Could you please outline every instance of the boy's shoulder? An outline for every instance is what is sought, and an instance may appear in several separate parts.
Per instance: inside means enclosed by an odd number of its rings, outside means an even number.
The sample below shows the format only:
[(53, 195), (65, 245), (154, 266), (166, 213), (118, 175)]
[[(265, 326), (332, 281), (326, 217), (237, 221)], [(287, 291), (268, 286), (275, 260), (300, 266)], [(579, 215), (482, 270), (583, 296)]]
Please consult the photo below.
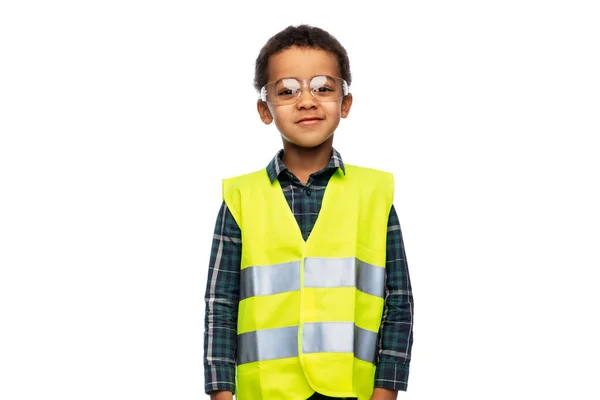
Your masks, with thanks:
[(345, 163), (344, 165), (346, 168), (351, 167), (349, 168), (354, 169), (361, 170), (366, 172), (383, 173), (391, 173), (389, 172), (381, 169), (375, 168), (359, 165)]
[(364, 193), (377, 193), (378, 195), (387, 194), (393, 199), (394, 187), (395, 186), (393, 174), (390, 172), (369, 167), (359, 166), (346, 164), (345, 166), (346, 170), (345, 179), (348, 179), (360, 188), (360, 191)]
[(262, 169), (244, 173), (230, 176), (222, 179), (223, 182), (226, 183), (240, 182), (249, 180), (254, 179), (263, 175), (268, 178), (268, 176), (267, 172), (265, 168), (262, 168)]
[(346, 174), (355, 175), (367, 176), (376, 177), (380, 177), (383, 179), (393, 179), (393, 173), (383, 170), (364, 166), (360, 166), (351, 164), (345, 164)]
[(261, 185), (267, 182), (270, 182), (266, 169), (263, 168), (255, 171), (233, 176), (227, 177), (222, 179), (222, 188), (223, 196), (226, 197), (228, 193), (230, 194), (235, 193), (239, 193), (242, 188), (254, 187), (257, 185)]

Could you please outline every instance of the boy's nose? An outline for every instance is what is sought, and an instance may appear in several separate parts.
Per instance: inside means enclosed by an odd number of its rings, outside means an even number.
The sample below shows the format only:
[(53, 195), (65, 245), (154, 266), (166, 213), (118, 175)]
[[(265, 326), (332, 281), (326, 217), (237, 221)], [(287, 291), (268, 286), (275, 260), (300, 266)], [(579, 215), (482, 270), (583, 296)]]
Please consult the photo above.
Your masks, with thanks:
[(318, 103), (314, 97), (311, 93), (309, 88), (308, 88), (301, 90), (296, 106), (297, 105), (298, 108), (311, 108), (316, 107)]

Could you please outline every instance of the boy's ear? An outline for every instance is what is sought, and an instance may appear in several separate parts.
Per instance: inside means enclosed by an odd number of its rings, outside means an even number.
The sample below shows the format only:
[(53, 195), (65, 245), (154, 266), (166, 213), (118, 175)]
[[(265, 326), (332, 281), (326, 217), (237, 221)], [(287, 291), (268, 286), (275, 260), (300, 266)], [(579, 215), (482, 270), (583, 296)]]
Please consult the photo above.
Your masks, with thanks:
[(257, 110), (261, 119), (264, 123), (268, 125), (269, 124), (273, 121), (273, 118), (269, 109), (267, 103), (261, 100), (257, 100)]
[(352, 104), (352, 94), (348, 94), (343, 98), (341, 108), (341, 117), (345, 119), (348, 115), (350, 111)]

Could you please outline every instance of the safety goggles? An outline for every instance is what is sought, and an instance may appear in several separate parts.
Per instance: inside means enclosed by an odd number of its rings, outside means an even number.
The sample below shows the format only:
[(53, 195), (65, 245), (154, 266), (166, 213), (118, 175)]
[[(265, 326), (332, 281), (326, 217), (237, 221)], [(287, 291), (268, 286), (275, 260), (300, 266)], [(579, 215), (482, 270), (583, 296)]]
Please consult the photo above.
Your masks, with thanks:
[(308, 79), (301, 80), (294, 78), (284, 78), (277, 81), (268, 83), (261, 88), (261, 100), (276, 105), (290, 105), (296, 103), (305, 87), (317, 102), (332, 102), (341, 99), (349, 93), (348, 84), (344, 79), (337, 77), (323, 75), (319, 75)]

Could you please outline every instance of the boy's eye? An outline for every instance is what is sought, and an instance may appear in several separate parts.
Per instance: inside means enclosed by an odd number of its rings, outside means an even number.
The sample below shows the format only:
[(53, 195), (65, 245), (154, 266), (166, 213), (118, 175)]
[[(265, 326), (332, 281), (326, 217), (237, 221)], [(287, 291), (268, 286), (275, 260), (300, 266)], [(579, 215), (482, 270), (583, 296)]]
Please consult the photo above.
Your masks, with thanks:
[(281, 90), (278, 93), (279, 96), (289, 96), (294, 95), (297, 93), (298, 89), (295, 89), (285, 88)]
[(322, 86), (318, 87), (312, 88), (313, 92), (322, 93), (328, 92), (332, 92), (333, 90), (332, 88), (324, 86)]
[(285, 97), (289, 97), (293, 96), (297, 94), (298, 90), (300, 90), (300, 85), (296, 79), (290, 78), (283, 78), (279, 84), (279, 88), (277, 92), (279, 96)]

